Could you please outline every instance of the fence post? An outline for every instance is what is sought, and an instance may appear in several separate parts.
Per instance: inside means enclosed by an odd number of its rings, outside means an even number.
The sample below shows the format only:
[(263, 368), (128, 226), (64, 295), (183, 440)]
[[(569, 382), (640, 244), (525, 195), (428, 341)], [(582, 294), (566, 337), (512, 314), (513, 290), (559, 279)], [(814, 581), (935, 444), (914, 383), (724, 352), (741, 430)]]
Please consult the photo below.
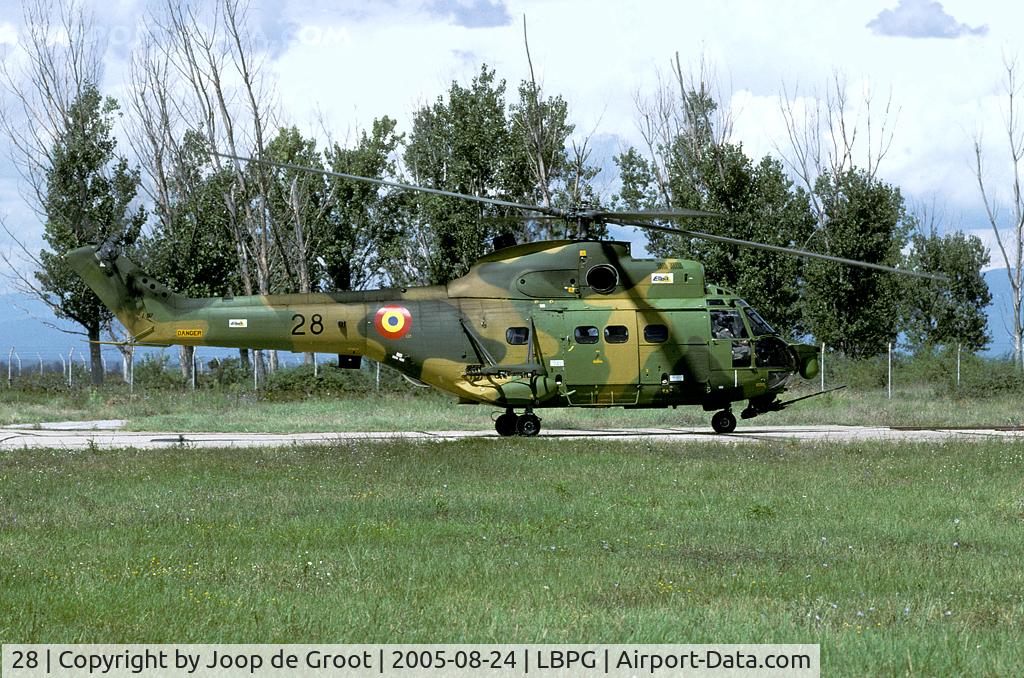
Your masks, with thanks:
[(254, 391), (258, 391), (258, 375), (259, 367), (262, 356), (260, 350), (253, 350), (253, 369), (254, 387)]
[(379, 391), (380, 387), (380, 363), (376, 361), (376, 381), (375, 379), (376, 386), (376, 390)]
[(957, 347), (956, 372), (956, 384), (958, 390), (960, 388), (961, 380), (961, 351), (962, 345), (959, 341)]
[(314, 377), (318, 377), (318, 366), (317, 353), (314, 352), (312, 355), (313, 369), (314, 373)]
[(7, 379), (8, 387), (11, 388), (12, 386), (12, 367), (14, 351), (14, 348), (12, 347), (9, 352), (8, 361)]
[(66, 362), (64, 357), (62, 353), (57, 353), (62, 363), (62, 378), (66, 378), (67, 368)]
[(40, 353), (37, 353), (37, 355), (39, 362), (40, 373), (40, 377), (42, 377), (44, 372), (44, 367), (43, 360)]
[(129, 368), (129, 391), (130, 395), (133, 394), (134, 388), (134, 346), (132, 346), (128, 354)]
[(820, 390), (823, 391), (825, 390), (825, 344), (823, 341), (821, 345), (820, 366)]
[(889, 342), (888, 347), (888, 368), (887, 385), (888, 399), (892, 399), (892, 344), (893, 343)]
[(71, 388), (73, 384), (72, 371), (73, 373), (73, 360), (74, 346), (69, 350), (68, 361), (68, 372), (67, 376), (68, 382), (68, 387)]
[(191, 388), (193, 391), (196, 390), (196, 385), (197, 381), (196, 374), (196, 362), (197, 364), (196, 355), (196, 348), (193, 348), (191, 359)]

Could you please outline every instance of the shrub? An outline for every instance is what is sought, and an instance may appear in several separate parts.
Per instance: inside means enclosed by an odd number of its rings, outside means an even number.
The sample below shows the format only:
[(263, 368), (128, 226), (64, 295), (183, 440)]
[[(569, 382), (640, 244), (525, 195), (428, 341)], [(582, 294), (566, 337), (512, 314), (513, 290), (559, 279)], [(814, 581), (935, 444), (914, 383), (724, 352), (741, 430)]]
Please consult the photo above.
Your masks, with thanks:
[(134, 380), (135, 388), (164, 389), (181, 389), (186, 385), (186, 381), (182, 376), (180, 370), (175, 366), (170, 368), (170, 360), (166, 353), (162, 352), (145, 356), (142, 360), (134, 362)]
[(955, 382), (955, 373), (945, 392), (939, 395), (948, 395), (952, 392), (961, 397), (978, 398), (1001, 396), (1011, 393), (1024, 393), (1024, 376), (1008, 361), (974, 361), (965, 369), (963, 363), (961, 367), (961, 381), (958, 389)]
[(239, 358), (215, 358), (207, 362), (207, 372), (197, 375), (198, 384), (204, 388), (214, 389), (220, 387), (228, 387), (243, 388), (247, 386), (251, 388), (252, 381), (251, 369), (244, 369)]
[(844, 384), (851, 388), (858, 389), (872, 389), (885, 387), (887, 382), (887, 371), (886, 356), (877, 356), (869, 358), (855, 359), (836, 353), (826, 353), (825, 360), (825, 373), (826, 385), (835, 385)]
[(302, 398), (314, 395), (326, 396), (355, 395), (370, 395), (376, 393), (402, 394), (408, 396), (414, 396), (429, 389), (417, 388), (404, 379), (398, 372), (385, 367), (381, 369), (379, 390), (376, 381), (376, 365), (370, 366), (365, 360), (362, 369), (340, 369), (329, 362), (320, 364), (315, 375), (313, 365), (304, 365), (294, 368), (280, 369), (269, 375), (262, 389), (267, 397), (278, 399)]

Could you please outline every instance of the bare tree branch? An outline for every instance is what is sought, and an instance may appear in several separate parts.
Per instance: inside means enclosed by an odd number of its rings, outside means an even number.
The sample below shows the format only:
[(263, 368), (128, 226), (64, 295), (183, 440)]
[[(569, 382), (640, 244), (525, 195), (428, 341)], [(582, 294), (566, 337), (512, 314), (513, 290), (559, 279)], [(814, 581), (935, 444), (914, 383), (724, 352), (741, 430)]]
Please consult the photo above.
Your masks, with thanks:
[(1005, 97), (1002, 112), (1006, 146), (1011, 174), (1010, 191), (1012, 195), (1009, 214), (1011, 221), (1005, 231), (999, 227), (1005, 223), (1000, 208), (1002, 203), (990, 189), (985, 170), (983, 137), (980, 132), (974, 137), (974, 172), (984, 207), (1005, 267), (1012, 294), (1014, 360), (1019, 369), (1024, 367), (1024, 289), (1024, 200), (1022, 178), (1024, 167), (1024, 125), (1021, 120), (1022, 115), (1020, 98), (1023, 86), (1019, 81), (1018, 62), (1016, 58), (1004, 57), (1004, 73), (1003, 90)]

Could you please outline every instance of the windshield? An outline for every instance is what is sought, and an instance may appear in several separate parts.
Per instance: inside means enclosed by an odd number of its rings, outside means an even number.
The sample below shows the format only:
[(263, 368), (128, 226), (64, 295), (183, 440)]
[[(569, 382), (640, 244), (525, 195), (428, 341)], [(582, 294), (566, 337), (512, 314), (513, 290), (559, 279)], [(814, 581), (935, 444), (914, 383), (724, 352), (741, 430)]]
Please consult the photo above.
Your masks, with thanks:
[(737, 305), (743, 308), (754, 336), (772, 335), (776, 335), (779, 333), (766, 321), (748, 304), (743, 300), (738, 300)]

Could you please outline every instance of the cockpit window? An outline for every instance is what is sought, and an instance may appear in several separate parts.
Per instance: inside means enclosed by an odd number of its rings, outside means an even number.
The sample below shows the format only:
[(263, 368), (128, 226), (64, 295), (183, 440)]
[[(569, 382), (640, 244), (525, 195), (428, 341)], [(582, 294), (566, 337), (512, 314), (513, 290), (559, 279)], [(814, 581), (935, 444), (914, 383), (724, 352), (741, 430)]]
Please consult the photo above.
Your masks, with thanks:
[(779, 333), (766, 321), (748, 304), (743, 300), (738, 300), (736, 305), (743, 308), (749, 322), (752, 330), (755, 336), (776, 335)]
[(712, 336), (715, 339), (731, 339), (746, 338), (749, 336), (741, 317), (739, 311), (713, 310), (709, 312), (711, 316)]

